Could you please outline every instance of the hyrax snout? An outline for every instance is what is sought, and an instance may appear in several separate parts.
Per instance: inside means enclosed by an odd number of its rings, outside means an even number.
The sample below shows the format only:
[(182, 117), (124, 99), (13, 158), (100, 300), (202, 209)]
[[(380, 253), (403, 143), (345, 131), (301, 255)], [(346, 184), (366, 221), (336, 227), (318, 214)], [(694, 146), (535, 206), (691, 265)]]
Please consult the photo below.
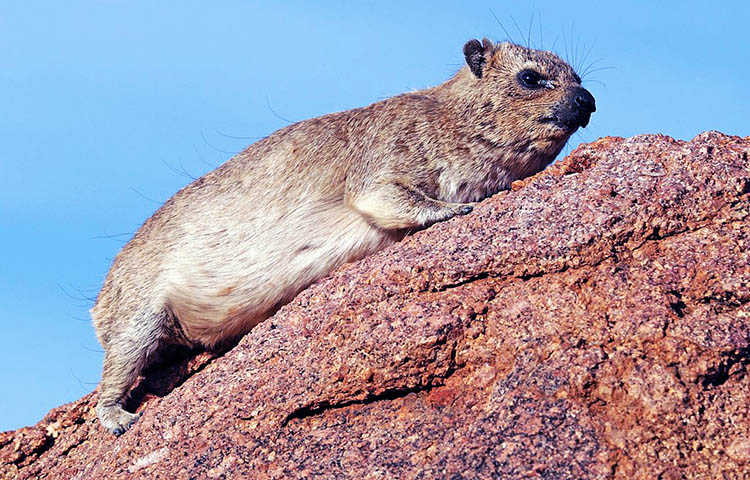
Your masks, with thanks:
[(509, 187), (512, 181), (536, 173), (552, 161), (575, 130), (587, 124), (596, 104), (572, 68), (555, 54), (508, 43), (485, 41), (472, 40), (463, 47), (467, 65), (442, 85), (393, 97), (366, 107), (322, 116), (290, 125), (253, 144), (221, 166), (180, 190), (149, 218), (116, 257), (91, 312), (97, 335), (105, 353), (97, 413), (103, 426), (118, 435), (126, 430), (136, 416), (121, 408), (131, 386), (159, 345), (173, 343), (210, 347), (244, 334), (307, 286), (345, 262), (354, 261), (396, 242), (409, 231), (471, 212), (472, 204)]

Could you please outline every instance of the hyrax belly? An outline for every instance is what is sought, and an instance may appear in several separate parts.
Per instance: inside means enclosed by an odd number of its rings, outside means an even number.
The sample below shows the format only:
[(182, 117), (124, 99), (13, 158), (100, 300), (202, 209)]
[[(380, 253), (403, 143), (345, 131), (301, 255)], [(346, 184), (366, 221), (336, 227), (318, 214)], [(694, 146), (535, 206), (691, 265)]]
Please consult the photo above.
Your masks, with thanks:
[(366, 256), (399, 239), (399, 235), (375, 227), (354, 211), (341, 203), (337, 205), (317, 205), (311, 209), (303, 208), (286, 217), (284, 223), (272, 223), (264, 227), (256, 225), (251, 234), (244, 235), (248, 230), (246, 225), (241, 231), (224, 230), (226, 238), (220, 248), (190, 244), (177, 250), (169, 257), (166, 278), (166, 303), (188, 339), (197, 344), (212, 346), (228, 338), (233, 338), (245, 333), (313, 282), (324, 276), (337, 266)]

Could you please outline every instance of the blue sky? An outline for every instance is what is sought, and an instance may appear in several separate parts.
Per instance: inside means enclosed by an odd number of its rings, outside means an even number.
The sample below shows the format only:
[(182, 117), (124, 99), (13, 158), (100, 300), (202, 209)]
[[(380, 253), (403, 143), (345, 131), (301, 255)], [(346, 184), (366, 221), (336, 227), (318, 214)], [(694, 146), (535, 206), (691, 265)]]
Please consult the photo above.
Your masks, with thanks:
[(532, 43), (550, 48), (556, 38), (556, 51), (571, 60), (588, 52), (587, 62), (598, 61), (584, 83), (596, 97), (598, 108), (588, 128), (571, 138), (571, 146), (603, 136), (659, 132), (686, 140), (709, 128), (743, 136), (750, 135), (748, 80), (750, 76), (750, 8), (747, 2), (499, 2), (304, 2), (91, 0), (87, 1), (2, 0), (0, 7), (0, 197), (0, 361), (4, 371), (0, 402), (0, 431), (35, 423), (51, 408), (85, 395), (98, 382), (102, 356), (87, 313), (113, 257), (134, 230), (165, 200), (193, 178), (211, 170), (256, 139), (294, 121), (368, 104), (391, 95), (444, 82), (463, 64), (462, 45), (471, 38), (506, 39), (491, 10), (518, 42), (525, 36), (533, 13)]

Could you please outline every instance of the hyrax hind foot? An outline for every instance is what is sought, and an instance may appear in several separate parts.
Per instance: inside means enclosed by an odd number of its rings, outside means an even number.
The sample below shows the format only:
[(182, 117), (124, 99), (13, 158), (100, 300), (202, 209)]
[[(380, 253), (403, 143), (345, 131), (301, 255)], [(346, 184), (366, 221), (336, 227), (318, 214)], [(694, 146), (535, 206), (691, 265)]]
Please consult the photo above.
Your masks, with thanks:
[(132, 426), (135, 421), (139, 418), (140, 414), (134, 413), (130, 413), (124, 410), (121, 405), (117, 404), (109, 406), (105, 406), (100, 404), (96, 408), (97, 414), (101, 424), (112, 433), (118, 436), (122, 434)]

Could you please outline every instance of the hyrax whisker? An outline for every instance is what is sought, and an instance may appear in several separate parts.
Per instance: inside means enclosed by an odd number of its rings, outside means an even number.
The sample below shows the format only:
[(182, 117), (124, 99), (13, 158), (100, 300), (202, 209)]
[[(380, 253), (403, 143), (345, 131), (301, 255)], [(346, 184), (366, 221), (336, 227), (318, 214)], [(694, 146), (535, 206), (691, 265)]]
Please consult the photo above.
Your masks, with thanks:
[(491, 14), (499, 25), (505, 34), (508, 41), (515, 43), (511, 35), (497, 16), (492, 9), (489, 9)]
[(530, 48), (532, 47), (531, 39), (531, 35), (534, 17), (534, 14), (533, 9), (532, 11), (528, 28), (527, 37), (527, 47)]
[[(515, 19), (511, 14), (510, 17), (519, 34), (522, 41), (525, 39), (525, 35), (523, 31)], [(530, 48), (529, 47), (528, 43), (524, 45), (526, 48)]]
[(538, 18), (539, 31), (540, 39), (540, 48), (544, 50), (544, 41), (542, 23), (542, 18), (541, 10), (540, 10)]

